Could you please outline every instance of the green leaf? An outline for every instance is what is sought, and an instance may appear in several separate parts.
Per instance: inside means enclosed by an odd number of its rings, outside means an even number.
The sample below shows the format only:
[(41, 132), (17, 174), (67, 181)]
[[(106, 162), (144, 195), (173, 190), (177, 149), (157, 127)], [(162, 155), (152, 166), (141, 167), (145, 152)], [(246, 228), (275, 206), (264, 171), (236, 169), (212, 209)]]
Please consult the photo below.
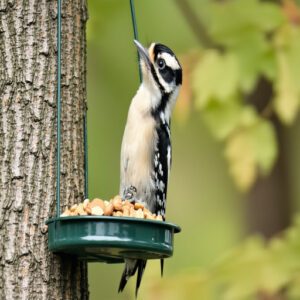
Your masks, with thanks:
[(242, 128), (230, 136), (226, 144), (225, 155), (229, 162), (229, 170), (239, 188), (243, 191), (248, 190), (254, 182), (259, 171), (265, 175), (269, 172), (277, 156), (277, 146), (274, 129), (270, 123), (259, 118), (255, 125)]
[(260, 72), (261, 70), (261, 66), (265, 57), (269, 47), (262, 32), (251, 30), (246, 30), (243, 35), (241, 35), (239, 39), (234, 46), (230, 46), (230, 50), (236, 55), (238, 62), (240, 74), (239, 80), (241, 89), (245, 92), (249, 93), (254, 88)]
[(275, 87), (276, 94), (274, 102), (276, 112), (280, 118), (283, 123), (290, 124), (294, 121), (299, 107), (299, 94), (298, 89), (296, 85), (295, 79), (297, 79), (292, 76), (292, 72), (289, 64), (287, 55), (283, 52), (278, 52), (278, 76)]
[(251, 0), (243, 1), (237, 0), (227, 1), (228, 2), (213, 3), (211, 6), (211, 22), (209, 27), (210, 29), (210, 33), (215, 40), (221, 44), (229, 46), (236, 43), (237, 40), (244, 35), (245, 31), (249, 30), (249, 28), (253, 29), (259, 32), (268, 32), (273, 30), (282, 24), (284, 17), (278, 5), (271, 3), (263, 3), (257, 0)]
[(256, 2), (259, 3), (259, 7), (257, 11), (256, 10), (256, 15), (255, 19), (256, 23), (260, 29), (266, 32), (268, 32), (272, 31), (277, 28), (284, 23), (285, 19), (285, 15), (284, 17), (281, 7), (278, 4), (269, 2), (265, 2), (263, 3), (259, 1)]
[(202, 113), (204, 120), (209, 127), (213, 134), (217, 139), (222, 140), (229, 136), (233, 131), (239, 124), (242, 108), (241, 104), (235, 98), (230, 101), (222, 102), (215, 101), (211, 101), (205, 108)]
[(295, 119), (299, 109), (300, 99), (300, 86), (298, 82), (300, 77), (300, 30), (291, 25), (287, 25), (282, 28), (275, 37), (275, 42), (277, 49), (277, 55), (278, 73), (275, 84), (275, 91), (276, 93), (274, 103), (276, 112), (282, 121), (287, 124), (291, 124)]
[(225, 155), (229, 162), (229, 170), (236, 184), (240, 190), (245, 191), (249, 189), (252, 184), (253, 184), (257, 174), (257, 170), (255, 164), (255, 158), (254, 153), (251, 146), (251, 141), (247, 134), (242, 129), (230, 137), (227, 141), (225, 151)]
[(270, 122), (266, 121), (261, 121), (253, 128), (251, 132), (253, 144), (253, 150), (255, 154), (257, 164), (261, 172), (265, 175), (269, 173), (272, 167), (277, 156), (277, 144), (274, 129)]
[(240, 123), (241, 127), (248, 127), (256, 124), (259, 118), (254, 108), (254, 107), (247, 105), (249, 106), (244, 106), (242, 111), (241, 112), (240, 119)]
[(271, 169), (277, 156), (277, 148), (276, 139), (273, 127), (269, 122), (259, 118), (254, 109), (250, 106), (242, 106), (240, 102), (236, 99), (231, 99), (231, 101), (222, 102), (212, 101), (206, 107), (203, 111), (203, 118), (213, 132), (214, 136), (220, 140), (226, 139), (226, 146), (225, 155), (229, 162), (230, 171), (238, 187), (244, 191), (250, 189), (260, 171), (265, 176)]
[(278, 5), (270, 3), (262, 3), (256, 0), (242, 1), (235, 0), (224, 3), (214, 3), (211, 8), (212, 22), (209, 27), (213, 38), (220, 44), (225, 46), (227, 51), (235, 55), (237, 60), (239, 72), (239, 85), (242, 91), (249, 93), (254, 89), (256, 83), (262, 72), (268, 78), (274, 78), (276, 70), (276, 62), (269, 38), (267, 38), (266, 32), (272, 31), (281, 25), (284, 21), (284, 17)]
[(206, 106), (210, 100), (225, 101), (235, 94), (238, 84), (238, 68), (235, 55), (231, 54), (225, 54), (223, 55), (214, 50), (209, 50), (204, 53), (202, 58), (196, 66), (193, 75), (193, 87), (195, 95), (195, 99), (197, 107), (202, 108)]
[(241, 100), (236, 97), (232, 97), (232, 98), (226, 101), (222, 102), (214, 101), (210, 101), (206, 107), (202, 111), (203, 118), (206, 123), (209, 127), (215, 137), (219, 140), (223, 140), (229, 136), (232, 132), (240, 127), (244, 127), (251, 126), (257, 123), (258, 117), (256, 112), (254, 108), (250, 106), (243, 106)]
[(277, 62), (275, 52), (273, 48), (269, 48), (265, 53), (263, 53), (262, 59), (260, 65), (260, 69), (263, 75), (268, 79), (273, 82), (276, 76), (277, 70)]

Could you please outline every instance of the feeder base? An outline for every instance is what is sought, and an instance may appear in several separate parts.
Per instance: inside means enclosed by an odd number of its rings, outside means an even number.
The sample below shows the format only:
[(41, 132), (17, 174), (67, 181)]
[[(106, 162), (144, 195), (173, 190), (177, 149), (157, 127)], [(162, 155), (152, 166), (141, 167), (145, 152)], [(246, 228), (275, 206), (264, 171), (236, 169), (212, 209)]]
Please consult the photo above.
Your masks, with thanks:
[(48, 230), (48, 247), (51, 252), (61, 253), (78, 256), (81, 260), (94, 261), (110, 263), (118, 263), (123, 262), (125, 258), (138, 259), (160, 259), (172, 256), (173, 252), (173, 246), (174, 234), (181, 231), (179, 226), (169, 223), (160, 221), (123, 217), (89, 216), (76, 216), (72, 217), (58, 217), (47, 220)]

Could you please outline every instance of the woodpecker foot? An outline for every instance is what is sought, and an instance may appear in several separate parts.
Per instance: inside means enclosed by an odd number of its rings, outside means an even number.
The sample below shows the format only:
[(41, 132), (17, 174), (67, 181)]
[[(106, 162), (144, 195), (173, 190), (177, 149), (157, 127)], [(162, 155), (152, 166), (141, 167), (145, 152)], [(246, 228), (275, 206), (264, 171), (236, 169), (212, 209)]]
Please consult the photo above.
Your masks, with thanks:
[(135, 203), (136, 199), (137, 189), (133, 186), (132, 185), (126, 189), (124, 194), (125, 196), (124, 198), (130, 202), (133, 203)]

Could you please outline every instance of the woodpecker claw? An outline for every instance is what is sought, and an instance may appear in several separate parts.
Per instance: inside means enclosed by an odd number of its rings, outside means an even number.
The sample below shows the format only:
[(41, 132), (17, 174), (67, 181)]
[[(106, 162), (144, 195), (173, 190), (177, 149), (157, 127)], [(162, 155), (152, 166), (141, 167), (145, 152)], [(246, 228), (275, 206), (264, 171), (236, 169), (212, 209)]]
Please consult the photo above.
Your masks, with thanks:
[(124, 198), (130, 202), (133, 203), (135, 203), (136, 199), (137, 189), (133, 186), (132, 185), (126, 189), (124, 194), (125, 196)]

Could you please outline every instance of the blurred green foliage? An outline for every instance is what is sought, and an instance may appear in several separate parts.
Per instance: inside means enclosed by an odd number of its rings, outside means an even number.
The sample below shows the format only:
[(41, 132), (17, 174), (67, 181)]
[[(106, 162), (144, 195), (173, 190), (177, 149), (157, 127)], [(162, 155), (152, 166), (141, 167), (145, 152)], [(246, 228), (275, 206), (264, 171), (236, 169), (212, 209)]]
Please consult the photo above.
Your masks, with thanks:
[[(184, 69), (184, 84), (172, 124), (173, 162), (168, 194), (167, 219), (181, 225), (183, 230), (175, 239), (175, 252), (173, 258), (167, 260), (164, 279), (160, 279), (159, 261), (149, 262), (142, 283), (140, 299), (255, 299), (257, 294), (268, 295), (287, 290), (289, 299), (299, 299), (299, 248), (297, 237), (300, 233), (299, 221), (281, 237), (277, 237), (268, 243), (256, 236), (241, 243), (246, 231), (245, 216), (245, 205), (229, 176), (230, 172), (241, 190), (248, 190), (259, 174), (267, 175), (273, 167), (278, 153), (277, 138), (270, 118), (274, 115), (278, 116), (282, 123), (290, 125), (295, 122), (300, 100), (298, 80), (300, 67), (299, 30), (297, 23), (291, 22), (291, 9), (267, 2), (234, 0), (221, 1), (203, 0), (189, 0), (194, 12), (202, 21), (216, 46), (212, 48), (199, 43), (174, 0), (139, 1), (135, 0), (140, 41), (146, 45), (153, 41), (159, 41), (171, 47), (180, 58)], [(138, 70), (128, 1), (118, 0), (89, 0), (88, 43), (88, 82), (89, 178), (90, 198), (96, 197), (109, 198), (118, 193), (119, 177), (119, 155), (122, 135), (130, 102), (138, 86)], [(123, 294), (116, 294), (123, 265), (89, 264), (90, 299), (133, 299), (135, 280), (131, 281)], [(299, 119), (293, 128), (286, 131), (291, 178), (291, 189), (296, 208), (300, 195), (298, 180), (300, 174), (299, 139), (295, 138), (300, 130)], [(262, 76), (271, 82), (274, 93), (271, 103), (261, 113), (244, 97), (253, 91)]]
[[(300, 28), (291, 19), (291, 11), (293, 2), (287, 1), (282, 5), (256, 0), (243, 1), (237, 0), (223, 2), (209, 2), (204, 12), (209, 15), (205, 25), (214, 42), (223, 51), (212, 49), (200, 50), (198, 63), (194, 67), (192, 85), (195, 96), (196, 105), (201, 111), (207, 124), (216, 138), (225, 142), (225, 155), (229, 162), (230, 171), (238, 187), (244, 191), (249, 190), (255, 181), (259, 173), (265, 175), (269, 173), (276, 161), (278, 148), (273, 126), (269, 119), (275, 112), (283, 124), (290, 124), (295, 121), (300, 103), (300, 97), (298, 80), (300, 71)], [(257, 112), (252, 104), (245, 100), (245, 96), (252, 93), (259, 81), (263, 77), (272, 83), (274, 94), (272, 100), (261, 113)]]
[[(299, 286), (300, 274), (300, 218), (298, 217), (292, 227), (285, 232), (280, 237), (276, 237), (267, 242), (258, 236), (251, 237), (219, 259), (216, 263), (206, 270), (191, 272), (175, 276), (166, 283), (160, 283), (156, 280), (153, 280), (152, 285), (148, 286), (147, 292), (142, 295), (142, 299), (171, 299), (175, 300), (188, 299), (192, 300), (201, 299), (209, 300), (213, 299), (236, 300), (257, 299), (258, 295), (263, 295), (268, 299), (274, 299), (268, 297), (281, 295), (283, 291), (287, 298), (274, 298), (277, 299), (300, 299), (300, 290)], [(180, 288), (171, 289), (176, 286)]]

